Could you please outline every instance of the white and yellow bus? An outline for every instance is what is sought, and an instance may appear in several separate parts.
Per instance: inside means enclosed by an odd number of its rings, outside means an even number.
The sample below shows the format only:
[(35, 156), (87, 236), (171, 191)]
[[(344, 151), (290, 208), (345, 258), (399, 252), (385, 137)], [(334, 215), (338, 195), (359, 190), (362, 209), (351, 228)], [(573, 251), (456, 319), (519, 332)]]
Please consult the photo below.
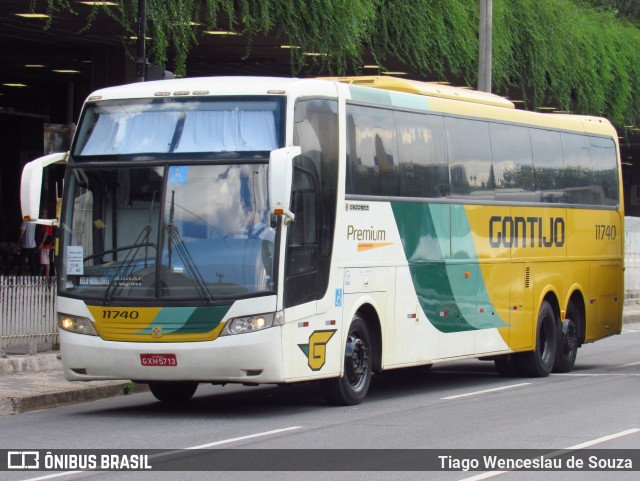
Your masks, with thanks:
[(332, 404), (359, 404), (367, 393), (373, 372), (473, 357), (494, 360), (499, 373), (538, 376), (571, 370), (579, 346), (620, 332), (623, 300), (623, 223), (622, 186), (616, 130), (603, 118), (523, 112), (501, 96), (388, 77), (309, 79), (220, 77), (183, 79), (135, 84), (98, 90), (86, 100), (70, 152), (38, 159), (24, 168), (22, 192), (23, 215), (32, 222), (38, 219), (42, 167), (58, 161), (67, 164), (60, 232), (58, 303), (61, 348), (65, 374), (72, 381), (128, 379), (147, 384), (160, 401), (188, 401), (200, 383), (274, 384), (319, 381)]

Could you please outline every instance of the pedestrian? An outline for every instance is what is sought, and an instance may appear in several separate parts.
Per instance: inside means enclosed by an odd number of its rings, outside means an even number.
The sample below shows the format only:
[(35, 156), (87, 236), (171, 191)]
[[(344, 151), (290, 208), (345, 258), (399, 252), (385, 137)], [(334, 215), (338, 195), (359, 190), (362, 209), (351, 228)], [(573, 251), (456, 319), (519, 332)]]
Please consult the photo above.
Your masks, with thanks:
[[(53, 242), (53, 226), (49, 225), (39, 225), (37, 230), (38, 232), (36, 236), (37, 240), (37, 248), (39, 252), (39, 259), (41, 267), (41, 274), (47, 278), (50, 274), (50, 254)], [(47, 219), (47, 213), (46, 209), (42, 209), (40, 215), (40, 219)]]
[(15, 251), (19, 251), (18, 268), (18, 275), (23, 275), (25, 262), (28, 261), (30, 270), (32, 275), (37, 275), (36, 246), (35, 234), (36, 228), (36, 224), (24, 221), (23, 221), (20, 228), (20, 232)]

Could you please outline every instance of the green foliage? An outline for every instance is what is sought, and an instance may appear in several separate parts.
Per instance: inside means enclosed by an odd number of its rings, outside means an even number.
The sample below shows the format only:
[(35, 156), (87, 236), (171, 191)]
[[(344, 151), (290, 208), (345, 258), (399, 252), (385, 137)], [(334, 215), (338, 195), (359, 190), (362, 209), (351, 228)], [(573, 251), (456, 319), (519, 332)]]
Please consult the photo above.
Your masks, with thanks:
[(580, 3), (563, 0), (538, 0), (534, 2), (523, 0), (502, 0), (499, 11), (494, 12), (494, 25), (496, 36), (500, 31), (499, 48), (506, 50), (505, 45), (510, 45), (510, 52), (502, 57), (494, 49), (494, 85), (497, 93), (519, 92), (526, 96), (527, 104), (533, 108), (547, 103), (572, 112), (606, 116), (619, 125), (630, 125), (638, 122), (638, 101), (631, 93), (640, 86), (640, 31), (624, 21), (619, 21), (613, 12), (584, 8)]
[[(186, 76), (187, 56), (204, 29), (225, 28), (244, 34), (248, 56), (254, 41), (265, 35), (274, 35), (284, 43), (301, 47), (291, 49), (292, 74), (310, 73), (309, 62), (316, 62), (313, 71), (328, 75), (357, 73), (365, 57), (370, 55), (382, 68), (394, 58), (425, 79), (455, 79), (474, 86), (477, 78), (478, 26), (478, 0), (147, 0), (148, 34), (152, 39), (148, 54), (153, 63), (166, 64), (170, 56), (177, 76)], [(617, 125), (640, 125), (640, 96), (634, 95), (640, 88), (640, 30), (627, 21), (636, 11), (637, 0), (493, 0), (493, 91), (499, 94), (524, 98), (528, 109), (550, 104), (577, 113), (608, 116)], [(88, 28), (97, 15), (105, 13), (117, 19), (128, 34), (136, 34), (137, 0), (117, 0), (118, 8), (95, 6), (87, 20)], [(74, 11), (70, 0), (47, 0), (49, 12)], [(320, 52), (323, 56), (308, 58), (302, 52)], [(195, 27), (189, 22), (198, 22), (201, 26)]]

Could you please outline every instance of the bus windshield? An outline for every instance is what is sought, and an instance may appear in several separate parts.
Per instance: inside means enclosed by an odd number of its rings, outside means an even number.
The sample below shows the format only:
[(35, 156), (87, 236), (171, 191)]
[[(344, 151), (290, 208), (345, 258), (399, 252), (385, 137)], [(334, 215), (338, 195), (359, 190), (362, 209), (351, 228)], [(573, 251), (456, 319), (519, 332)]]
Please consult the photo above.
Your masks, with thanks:
[(86, 165), (71, 167), (68, 179), (67, 200), (62, 225), (63, 250), (60, 268), (60, 292), (86, 298), (95, 298), (107, 303), (115, 299), (189, 299), (207, 303), (220, 299), (228, 299), (268, 293), (274, 289), (272, 279), (275, 230), (271, 225), (267, 197), (267, 165), (262, 163), (199, 165), (107, 166), (103, 163), (99, 166)]
[(222, 97), (224, 98), (182, 99), (170, 98), (123, 100), (107, 100), (86, 106), (73, 150), (73, 155), (76, 160), (84, 156), (102, 156), (146, 154), (270, 151), (278, 147), (282, 100), (278, 98)]

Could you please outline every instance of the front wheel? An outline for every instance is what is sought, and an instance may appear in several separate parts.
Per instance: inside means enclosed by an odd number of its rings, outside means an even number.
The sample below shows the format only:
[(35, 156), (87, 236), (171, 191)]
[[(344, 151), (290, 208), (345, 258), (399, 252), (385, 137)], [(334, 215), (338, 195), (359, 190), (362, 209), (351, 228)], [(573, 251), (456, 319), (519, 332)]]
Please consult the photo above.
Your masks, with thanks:
[(174, 404), (188, 401), (194, 394), (198, 386), (198, 382), (151, 382), (148, 384), (151, 392), (159, 401), (166, 403)]
[(556, 317), (552, 307), (547, 301), (543, 301), (540, 309), (537, 323), (536, 346), (535, 350), (519, 354), (516, 359), (518, 371), (527, 376), (532, 377), (544, 377), (548, 376), (554, 365), (557, 347), (557, 335), (558, 331)]
[(323, 391), (329, 403), (344, 406), (360, 404), (366, 396), (371, 381), (372, 367), (371, 339), (367, 325), (363, 318), (356, 314), (353, 319), (349, 328), (345, 350), (344, 373), (342, 377), (329, 379), (322, 381)]

